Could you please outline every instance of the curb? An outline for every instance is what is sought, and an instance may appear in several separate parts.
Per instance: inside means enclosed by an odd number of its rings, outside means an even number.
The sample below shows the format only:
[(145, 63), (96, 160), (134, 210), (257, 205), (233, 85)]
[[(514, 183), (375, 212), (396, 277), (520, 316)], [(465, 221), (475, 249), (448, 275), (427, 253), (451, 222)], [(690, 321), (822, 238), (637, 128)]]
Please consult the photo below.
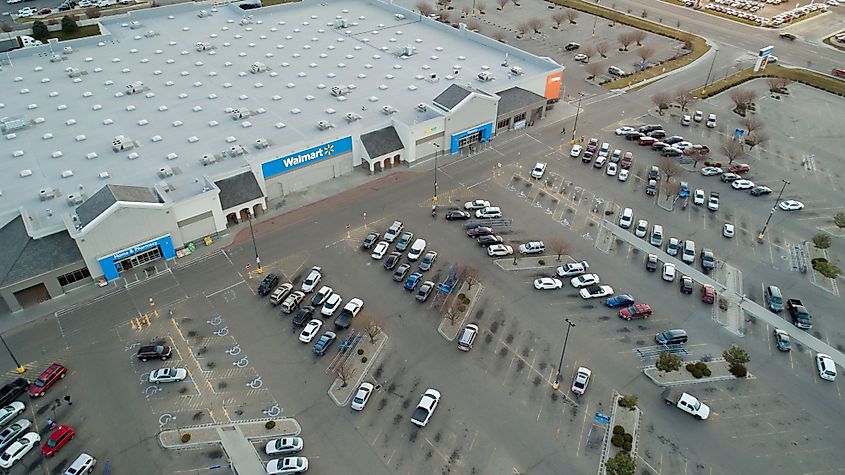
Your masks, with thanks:
[(218, 438), (213, 440), (183, 443), (176, 445), (168, 445), (162, 439), (163, 434), (167, 433), (178, 432), (188, 433), (198, 430), (214, 430), (216, 435), (217, 428), (231, 426), (240, 426), (245, 424), (260, 423), (265, 423), (270, 420), (281, 421), (295, 425), (295, 430), (291, 432), (245, 437), (248, 441), (267, 439), (291, 435), (299, 435), (302, 430), (301, 426), (296, 419), (290, 418), (275, 418), (269, 417), (267, 418), (252, 419), (247, 421), (240, 421), (236, 423), (212, 423), (201, 425), (183, 427), (178, 429), (169, 429), (158, 433), (157, 438), (160, 446), (165, 449), (176, 450), (190, 449), (207, 446), (222, 446), (222, 442)]
[[(479, 297), (484, 291), (484, 286), (479, 282), (479, 288), (476, 292), (475, 296), (471, 301), (471, 303), (459, 325), (456, 326), (459, 330), (463, 326), (469, 317), (477, 302)], [(456, 331), (454, 335), (450, 337), (443, 331), (444, 324), (446, 323), (447, 319), (444, 317), (438, 327), (438, 333), (448, 341), (452, 342), (456, 338), (459, 331), (460, 330)]]
[(503, 262), (506, 261), (512, 264), (512, 259), (494, 259), (494, 264), (504, 271), (511, 271), (534, 270), (544, 269), (551, 268), (555, 268), (559, 266), (555, 265), (545, 265), (541, 266), (537, 265), (533, 266), (514, 266), (509, 264), (506, 268)]
[[(355, 383), (350, 385), (353, 389), (359, 386), (371, 367), (378, 358), (382, 350), (389, 339), (389, 337), (386, 333), (382, 332), (383, 338), (371, 357), (368, 360)], [(328, 396), (332, 399), (338, 407), (344, 407), (349, 401), (354, 390), (350, 390), (348, 395), (343, 401), (339, 401), (332, 392), (332, 390), (338, 383), (338, 379), (336, 378), (329, 387), (327, 391)]]
[[(650, 379), (654, 384), (660, 387), (673, 387), (703, 383), (731, 380), (748, 379), (755, 379), (757, 378), (750, 373), (744, 378), (736, 378), (735, 376), (731, 375), (704, 377), (697, 379), (693, 378), (676, 381), (660, 381), (650, 374), (649, 371), (656, 371), (656, 366), (652, 365), (643, 368), (642, 370), (644, 375)], [(713, 359), (708, 363), (720, 362), (724, 360)]]

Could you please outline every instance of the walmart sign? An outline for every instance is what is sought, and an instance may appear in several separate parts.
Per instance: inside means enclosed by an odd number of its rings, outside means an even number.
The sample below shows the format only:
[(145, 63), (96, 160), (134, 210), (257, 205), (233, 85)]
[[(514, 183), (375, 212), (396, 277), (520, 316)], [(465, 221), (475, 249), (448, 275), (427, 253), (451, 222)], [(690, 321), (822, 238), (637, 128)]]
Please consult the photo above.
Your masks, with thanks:
[(266, 162), (262, 164), (262, 172), (265, 179), (282, 174), (297, 168), (305, 166), (318, 161), (348, 152), (352, 150), (352, 137), (350, 136), (338, 140), (304, 150)]

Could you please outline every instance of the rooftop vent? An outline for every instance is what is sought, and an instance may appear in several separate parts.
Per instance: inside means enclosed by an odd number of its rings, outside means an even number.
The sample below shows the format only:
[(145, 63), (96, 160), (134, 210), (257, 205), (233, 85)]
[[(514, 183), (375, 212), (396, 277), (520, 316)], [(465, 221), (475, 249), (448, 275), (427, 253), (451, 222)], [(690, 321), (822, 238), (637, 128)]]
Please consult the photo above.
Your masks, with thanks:
[(427, 111), (428, 108), (426, 104), (424, 103), (418, 103), (416, 107), (417, 107), (418, 110), (423, 112)]
[(51, 199), (53, 199), (56, 195), (56, 194), (55, 190), (51, 187), (47, 187), (42, 189), (39, 191), (39, 196), (41, 201), (45, 201)]
[(345, 115), (346, 120), (350, 123), (361, 119), (362, 119), (362, 116), (356, 113), (350, 112)]
[(267, 148), (270, 146), (269, 141), (265, 138), (258, 138), (255, 142), (254, 146), (258, 149), (262, 149)]
[(349, 27), (349, 23), (348, 19), (344, 18), (340, 18), (342, 19), (337, 19), (334, 24), (334, 27), (338, 29), (344, 29)]
[(250, 72), (254, 74), (256, 74), (267, 70), (268, 68), (264, 63), (258, 62), (254, 62), (250, 67)]
[(240, 120), (245, 119), (251, 116), (252, 112), (248, 109), (242, 108), (238, 108), (240, 109), (235, 109), (231, 114), (232, 119), (235, 120)]
[(67, 201), (70, 206), (75, 206), (80, 204), (84, 201), (84, 197), (82, 193), (72, 193), (74, 194), (69, 194), (67, 197)]
[(338, 86), (333, 86), (330, 91), (332, 95), (337, 97), (339, 96), (343, 96), (347, 95), (350, 91), (349, 87), (341, 85), (336, 85)]
[(162, 178), (164, 178), (169, 177), (174, 175), (174, 172), (172, 168), (168, 166), (163, 167), (159, 168), (158, 172), (158, 176)]
[(134, 141), (122, 135), (117, 135), (113, 140), (112, 147), (114, 152), (117, 152), (131, 149), (135, 147), (136, 145)]
[(217, 161), (216, 156), (207, 154), (202, 156), (200, 161), (203, 166), (207, 166), (216, 163)]
[(138, 94), (149, 90), (149, 87), (145, 85), (142, 81), (136, 81), (131, 84), (126, 85), (126, 94), (130, 95), (134, 94)]
[(333, 126), (335, 125), (330, 122), (326, 121), (319, 121), (317, 124), (317, 128), (321, 130), (325, 130), (335, 127)]
[(396, 113), (398, 110), (390, 105), (384, 105), (381, 110), (384, 114), (389, 115)]
[(487, 71), (484, 71), (479, 73), (478, 74), (477, 76), (480, 81), (488, 82), (493, 80), (494, 78), (493, 74)]
[(196, 51), (201, 52), (206, 51), (210, 51), (216, 49), (216, 47), (210, 43), (206, 42), (197, 42), (196, 45)]
[(514, 75), (520, 75), (524, 74), (524, 69), (518, 66), (514, 66), (510, 68), (510, 72)]

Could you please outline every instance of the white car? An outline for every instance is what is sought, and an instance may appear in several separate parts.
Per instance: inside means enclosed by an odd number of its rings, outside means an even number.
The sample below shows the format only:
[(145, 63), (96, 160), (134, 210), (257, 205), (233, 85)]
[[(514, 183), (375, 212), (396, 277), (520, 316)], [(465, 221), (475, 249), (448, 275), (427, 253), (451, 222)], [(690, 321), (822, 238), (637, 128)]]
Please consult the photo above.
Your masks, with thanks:
[(576, 145), (573, 145), (570, 151), (570, 157), (575, 158), (579, 157), (584, 149), (578, 144), (574, 144)]
[(300, 452), (304, 446), (304, 442), (302, 438), (298, 437), (283, 437), (285, 438), (275, 439), (268, 441), (265, 447), (265, 453), (268, 455), (285, 455)]
[(21, 18), (27, 18), (32, 16), (36, 14), (37, 12), (38, 11), (31, 7), (26, 7), (21, 9), (17, 12), (17, 16)]
[(571, 388), (572, 392), (578, 395), (582, 395), (585, 393), (591, 377), (591, 372), (588, 368), (584, 367), (579, 367), (573, 380)]
[(779, 208), (785, 211), (789, 211), (800, 210), (804, 208), (804, 204), (798, 201), (792, 200), (787, 200), (779, 203)]
[(619, 128), (615, 129), (615, 133), (618, 137), (619, 136), (623, 135), (629, 132), (635, 132), (638, 130), (633, 127), (628, 126), (624, 126)]
[(337, 309), (341, 306), (342, 300), (342, 296), (336, 293), (332, 293), (329, 297), (325, 302), (321, 310), (321, 314), (328, 317), (332, 316)]
[(567, 263), (562, 266), (557, 267), (556, 274), (560, 277), (571, 277), (578, 276), (584, 274), (589, 267), (588, 261), (582, 261), (580, 262), (573, 262)]
[(709, 417), (710, 411), (709, 406), (701, 402), (693, 396), (687, 393), (683, 393), (677, 402), (676, 406), (685, 412), (692, 415), (701, 420), (705, 420)]
[(572, 58), (576, 61), (581, 62), (586, 62), (586, 61), (588, 58), (586, 54), (580, 53), (578, 54), (577, 54)]
[(511, 246), (502, 244), (494, 244), (487, 247), (487, 252), (489, 257), (498, 257), (505, 256), (513, 254), (513, 249)]
[(607, 285), (596, 285), (581, 289), (579, 293), (580, 297), (584, 299), (598, 298), (608, 296), (613, 294), (613, 288)]
[(545, 251), (545, 244), (541, 241), (531, 241), (520, 245), (518, 249), (521, 254), (537, 254), (541, 253)]
[(648, 228), (648, 222), (645, 220), (639, 220), (636, 226), (635, 231), (635, 235), (638, 237), (643, 238), (646, 236)]
[(15, 440), (0, 456), (0, 468), (8, 469), (12, 467), (15, 463), (19, 461), (39, 443), (41, 439), (40, 435), (35, 432), (30, 432)]
[(322, 327), (323, 323), (320, 319), (311, 319), (305, 326), (301, 332), (299, 336), (299, 340), (303, 343), (310, 343)]
[(356, 411), (362, 411), (365, 407), (374, 390), (374, 386), (370, 383), (364, 381), (359, 387), (352, 401), (351, 408)]
[(534, 288), (538, 290), (553, 290), (562, 288), (563, 284), (561, 280), (555, 278), (549, 277), (544, 277), (542, 278), (538, 278), (534, 280)]
[(690, 115), (683, 115), (683, 116), (681, 120), (681, 125), (684, 126), (689, 126), (691, 123), (691, 119)]
[(1, 431), (0, 432), (0, 451), (11, 443), (28, 430), (32, 423), (27, 419), (21, 418)]
[(472, 201), (466, 202), (463, 207), (468, 210), (477, 210), (492, 206), (489, 201), (477, 199)]
[(725, 223), (723, 226), (723, 236), (727, 238), (731, 238), (734, 237), (734, 225), (729, 223)]
[(7, 0), (7, 2), (6, 3), (11, 5), (12, 4), (22, 3), (25, 0)]
[(621, 169), (618, 174), (617, 179), (622, 182), (628, 181), (627, 180), (629, 176), (629, 170), (623, 169)]
[(739, 179), (731, 182), (732, 188), (738, 190), (745, 190), (753, 188), (755, 185), (754, 183), (748, 180), (743, 179)]
[(389, 243), (386, 241), (380, 241), (375, 247), (371, 255), (372, 259), (378, 260), (382, 259), (386, 253), (389, 247)]
[(164, 383), (181, 381), (186, 379), (188, 373), (186, 368), (162, 368), (151, 371), (149, 377), (149, 383)]
[(278, 475), (297, 474), (302, 473), (308, 470), (309, 464), (307, 457), (286, 457), (281, 459), (274, 459), (268, 462), (266, 466), (266, 471), (268, 475)]
[(835, 364), (830, 356), (821, 353), (817, 353), (816, 358), (816, 363), (820, 378), (829, 381), (835, 381), (836, 375), (836, 369)]
[(439, 403), (441, 396), (440, 392), (432, 388), (426, 390), (416, 408), (411, 418), (412, 423), (420, 427), (426, 426)]
[(677, 256), (680, 248), (680, 243), (678, 239), (672, 236), (668, 241), (666, 248), (666, 253), (672, 256)]
[(708, 166), (701, 169), (700, 173), (704, 176), (711, 176), (720, 175), (724, 172), (721, 168), (717, 167), (712, 167)]
[(301, 290), (306, 293), (309, 293), (315, 290), (315, 289), (321, 280), (322, 277), (321, 272), (321, 267), (317, 266), (313, 267), (308, 275), (301, 285)]
[(600, 283), (600, 279), (598, 275), (590, 273), (592, 274), (585, 274), (572, 278), (570, 282), (574, 288), (580, 288)]
[(662, 277), (664, 281), (670, 282), (674, 282), (676, 273), (676, 268), (674, 264), (670, 263), (664, 263), (663, 266)]
[(598, 153), (598, 156), (607, 158), (610, 152), (609, 146), (610, 147), (609, 143), (604, 142), (601, 146)]
[(532, 170), (531, 173), (531, 177), (538, 179), (542, 178), (544, 174), (547, 164), (544, 162), (538, 162)]
[(630, 208), (625, 208), (620, 216), (619, 222), (619, 226), (624, 229), (628, 229), (632, 225), (633, 217), (633, 210)]
[(694, 146), (695, 145), (690, 142), (686, 141), (682, 141), (674, 144), (671, 146), (673, 147), (682, 151), (683, 151)]
[(693, 201), (695, 205), (703, 205), (705, 201), (705, 193), (703, 189), (696, 189), (694, 192), (694, 199)]
[(612, 162), (607, 165), (606, 172), (607, 176), (615, 176), (617, 173), (617, 164)]
[(25, 409), (25, 404), (19, 401), (15, 401), (0, 409), (0, 427), (3, 427), (10, 423), (13, 419), (22, 413)]

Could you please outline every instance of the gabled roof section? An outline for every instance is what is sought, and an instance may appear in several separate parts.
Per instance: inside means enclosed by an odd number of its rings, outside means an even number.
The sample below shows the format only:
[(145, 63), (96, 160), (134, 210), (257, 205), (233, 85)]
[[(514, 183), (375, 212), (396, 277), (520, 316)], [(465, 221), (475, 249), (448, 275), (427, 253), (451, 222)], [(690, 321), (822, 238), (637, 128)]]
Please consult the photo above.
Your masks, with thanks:
[(445, 90), (436, 97), (434, 98), (433, 102), (437, 105), (445, 109), (450, 111), (472, 93), (472, 91), (456, 84), (452, 84)]
[(109, 184), (103, 187), (83, 203), (76, 208), (76, 213), (79, 219), (79, 226), (84, 227), (95, 219), (108, 209), (115, 203), (119, 201), (126, 202), (160, 203), (161, 201), (152, 189), (144, 187)]
[(393, 125), (362, 135), (361, 140), (368, 153), (371, 158), (375, 158), (403, 149), (404, 146)]
[(0, 245), (4, 251), (0, 253), (0, 286), (4, 286), (19, 282), (28, 278), (83, 260), (80, 252), (76, 243), (66, 231), (55, 233), (39, 239), (32, 239), (28, 234), (22, 217), (19, 216), (0, 229)]
[(545, 102), (545, 97), (517, 86), (496, 93), (501, 98), (498, 104), (498, 114), (502, 115), (541, 101)]
[(219, 197), (222, 209), (226, 210), (233, 207), (256, 199), (265, 196), (257, 181), (254, 174), (250, 169), (242, 173), (216, 181), (215, 184), (220, 190)]

